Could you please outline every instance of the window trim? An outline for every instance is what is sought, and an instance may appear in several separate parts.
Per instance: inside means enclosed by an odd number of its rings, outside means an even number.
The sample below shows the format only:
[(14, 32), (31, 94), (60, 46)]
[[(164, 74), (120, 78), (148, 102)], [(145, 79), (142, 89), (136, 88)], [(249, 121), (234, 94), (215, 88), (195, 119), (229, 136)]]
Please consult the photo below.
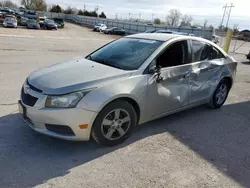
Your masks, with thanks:
[(213, 50), (214, 47), (219, 53), (222, 53), (220, 54), (224, 56), (221, 58), (220, 58), (209, 60), (208, 61), (223, 59), (226, 59), (226, 57), (222, 51), (216, 47), (216, 46), (205, 41), (201, 41), (196, 39), (189, 39), (191, 47), (191, 51), (192, 63), (204, 62), (202, 61), (194, 61), (193, 46), (192, 41), (196, 41), (201, 43), (205, 43), (205, 44), (210, 46)]
[(224, 57), (213, 59), (212, 60), (226, 59), (226, 57), (219, 49), (212, 45), (211, 45), (213, 50), (213, 48), (216, 50)]
[[(158, 53), (152, 61), (145, 70), (149, 70), (150, 66), (151, 67), (156, 65), (152, 65), (150, 64), (156, 63), (157, 58), (159, 58), (159, 56), (160, 56), (172, 45), (178, 42), (186, 41), (187, 42), (188, 54), (189, 55), (190, 55), (189, 53), (191, 49), (190, 50), (190, 46), (188, 40), (189, 39), (178, 39), (180, 40), (176, 40), (170, 43), (165, 47), (162, 49), (160, 53)], [(188, 65), (192, 62), (189, 63), (180, 65), (168, 67), (164, 67), (160, 69), (163, 70), (163, 71), (168, 69), (171, 68), (179, 67)], [(188, 59), (190, 60), (190, 56)]]

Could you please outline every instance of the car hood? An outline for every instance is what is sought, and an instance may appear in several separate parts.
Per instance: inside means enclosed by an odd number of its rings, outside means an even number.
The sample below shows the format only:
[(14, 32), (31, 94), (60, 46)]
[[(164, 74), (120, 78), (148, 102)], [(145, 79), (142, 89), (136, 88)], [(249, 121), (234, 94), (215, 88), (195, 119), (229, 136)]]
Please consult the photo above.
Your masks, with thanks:
[(56, 64), (37, 70), (30, 74), (28, 78), (29, 84), (38, 89), (42, 90), (43, 94), (56, 95), (60, 95), (85, 89), (93, 88), (105, 85), (115, 81), (129, 77), (132, 71), (127, 71), (100, 64), (83, 58), (84, 59), (70, 61), (70, 62)]

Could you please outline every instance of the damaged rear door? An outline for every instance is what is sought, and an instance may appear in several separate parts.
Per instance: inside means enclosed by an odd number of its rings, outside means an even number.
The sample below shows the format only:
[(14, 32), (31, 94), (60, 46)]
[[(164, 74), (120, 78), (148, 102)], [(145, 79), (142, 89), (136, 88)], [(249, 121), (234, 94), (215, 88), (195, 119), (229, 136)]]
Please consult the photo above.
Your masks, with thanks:
[(211, 95), (211, 90), (212, 86), (217, 85), (218, 80), (219, 70), (222, 66), (219, 66), (220, 63), (215, 63), (217, 64), (212, 63), (215, 59), (220, 62), (223, 57), (219, 54), (214, 57), (214, 47), (207, 43), (201, 41), (195, 40), (191, 40), (192, 52), (192, 69), (190, 72), (190, 98), (189, 100), (190, 104), (198, 103), (209, 99)]

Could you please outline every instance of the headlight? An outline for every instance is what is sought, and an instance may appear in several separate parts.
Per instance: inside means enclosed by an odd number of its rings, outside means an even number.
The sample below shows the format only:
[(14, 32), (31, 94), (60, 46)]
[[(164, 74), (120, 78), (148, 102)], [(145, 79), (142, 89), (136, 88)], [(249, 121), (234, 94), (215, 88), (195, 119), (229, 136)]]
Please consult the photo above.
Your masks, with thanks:
[(46, 100), (45, 105), (46, 107), (59, 108), (74, 108), (85, 95), (91, 91), (92, 90), (86, 90), (88, 91), (84, 91), (68, 94), (69, 95), (55, 96), (48, 96)]

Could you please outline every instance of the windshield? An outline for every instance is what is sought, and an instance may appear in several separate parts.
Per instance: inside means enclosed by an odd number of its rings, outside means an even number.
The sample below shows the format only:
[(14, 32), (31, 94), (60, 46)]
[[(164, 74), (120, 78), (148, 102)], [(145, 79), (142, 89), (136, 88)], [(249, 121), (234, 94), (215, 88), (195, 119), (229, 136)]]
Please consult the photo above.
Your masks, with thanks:
[(50, 24), (54, 24), (54, 21), (50, 20), (46, 20), (46, 22)]
[(55, 22), (59, 23), (63, 23), (63, 20), (61, 19), (54, 19)]
[(36, 23), (37, 21), (32, 19), (27, 21), (29, 23)]
[(125, 70), (134, 70), (138, 69), (151, 54), (164, 42), (153, 40), (143, 39), (127, 38), (123, 38), (118, 40), (117, 40), (105, 46), (93, 53), (88, 56), (87, 55), (87, 59), (103, 64), (117, 68)]
[(11, 17), (7, 17), (6, 19), (5, 17), (5, 21), (16, 21), (16, 19)]
[(28, 15), (36, 15), (36, 13), (32, 12), (27, 12)]

